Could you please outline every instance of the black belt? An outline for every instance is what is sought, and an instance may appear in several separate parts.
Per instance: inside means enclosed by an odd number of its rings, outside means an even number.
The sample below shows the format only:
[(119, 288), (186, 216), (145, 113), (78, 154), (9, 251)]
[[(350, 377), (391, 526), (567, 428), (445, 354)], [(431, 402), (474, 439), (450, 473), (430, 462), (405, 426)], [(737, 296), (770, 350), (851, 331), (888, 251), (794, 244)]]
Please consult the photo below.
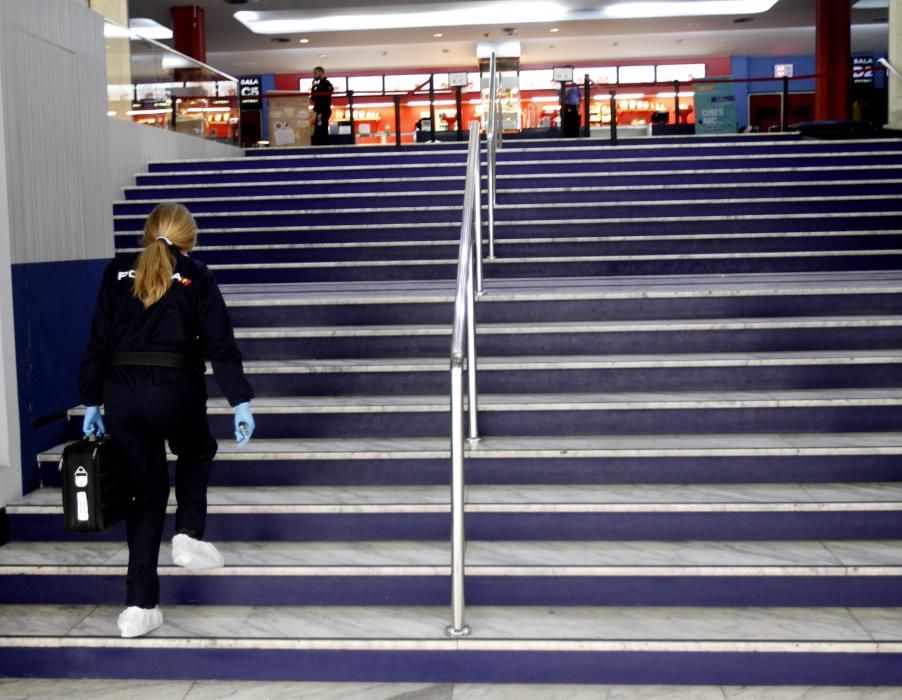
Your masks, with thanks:
[(160, 352), (119, 352), (112, 354), (110, 366), (134, 365), (167, 367), (192, 369), (196, 366), (188, 355), (176, 353)]

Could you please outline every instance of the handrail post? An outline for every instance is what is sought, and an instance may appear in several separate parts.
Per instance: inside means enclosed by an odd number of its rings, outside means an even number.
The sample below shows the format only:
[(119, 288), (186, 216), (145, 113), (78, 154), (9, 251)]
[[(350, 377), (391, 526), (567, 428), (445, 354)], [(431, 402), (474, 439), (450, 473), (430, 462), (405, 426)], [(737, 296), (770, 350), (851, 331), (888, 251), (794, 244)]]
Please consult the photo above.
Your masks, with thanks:
[(460, 85), (455, 88), (456, 92), (455, 100), (456, 106), (456, 140), (459, 142), (463, 140), (462, 123), (463, 119), (462, 96), (463, 89)]
[(682, 133), (680, 107), (680, 82), (676, 79), (673, 83), (674, 90), (676, 131), (677, 135)]
[(465, 582), (464, 559), (465, 554), (464, 521), (464, 427), (463, 404), (463, 356), (456, 355), (452, 358), (451, 371), (451, 407), (452, 429), (451, 441), (452, 467), (452, 495), (451, 512), (452, 516), (451, 539), (452, 546), (451, 563), (452, 574), (451, 578), (452, 590), (451, 600), (452, 616), (452, 624), (445, 629), (446, 635), (450, 637), (462, 637), (470, 635), (471, 629), (464, 623), (465, 597)]
[(430, 74), (429, 83), (429, 102), (430, 124), (430, 141), (435, 143), (436, 139), (435, 108), (434, 76), (434, 74)]
[[(497, 61), (495, 53), (492, 53), (490, 59), (489, 115), (486, 133), (487, 197), (487, 223), (489, 244), (488, 259), (495, 260), (495, 207), (496, 197), (495, 164), (497, 120)], [(481, 193), (481, 181), (479, 190)]]
[(589, 74), (585, 74), (584, 79), (584, 98), (583, 102), (584, 122), (583, 134), (585, 138), (589, 138), (591, 136), (590, 123), (591, 105), (590, 98), (591, 84)]
[(470, 255), (467, 289), (467, 362), (469, 431), (467, 441), (471, 446), (479, 442), (478, 417), (477, 368), (476, 338), (475, 329), (475, 293), (474, 256)]
[(395, 133), (396, 149), (401, 150), (401, 117), (400, 113), (401, 97), (400, 95), (393, 95), (395, 115)]
[(353, 97), (354, 93), (352, 90), (348, 90), (347, 93), (349, 105), (349, 118), (351, 133), (351, 140), (352, 144), (356, 144), (356, 135), (354, 111), (354, 104)]
[(611, 114), (610, 131), (610, 136), (611, 146), (617, 146), (617, 114), (616, 91), (611, 89), (610, 94), (610, 110)]

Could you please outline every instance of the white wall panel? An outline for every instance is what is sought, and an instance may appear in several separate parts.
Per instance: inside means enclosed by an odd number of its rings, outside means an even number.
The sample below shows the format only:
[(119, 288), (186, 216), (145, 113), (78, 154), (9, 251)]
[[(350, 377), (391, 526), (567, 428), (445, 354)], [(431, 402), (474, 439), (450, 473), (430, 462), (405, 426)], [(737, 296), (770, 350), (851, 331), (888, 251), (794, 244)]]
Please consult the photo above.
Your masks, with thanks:
[(112, 255), (112, 228), (109, 163), (109, 138), (106, 114), (105, 61), (102, 17), (77, 0), (3, 0), (0, 5), (0, 66), (5, 107), (6, 161), (9, 176), (12, 263), (22, 263), (104, 258)]
[[(6, 168), (4, 128), (4, 113), (2, 72), (0, 72), (0, 349), (2, 360), (0, 364), (0, 508), (4, 506), (21, 495), (22, 489), (17, 386), (10, 257), (10, 230), (9, 203), (7, 194), (8, 174)], [(0, 17), (0, 31), (2, 31), (2, 17)]]
[(145, 171), (149, 162), (156, 161), (186, 159), (242, 157), (243, 152), (240, 148), (212, 141), (208, 141), (192, 136), (109, 118), (112, 171), (112, 185), (111, 194), (112, 200), (122, 199), (122, 187), (134, 185), (135, 175)]

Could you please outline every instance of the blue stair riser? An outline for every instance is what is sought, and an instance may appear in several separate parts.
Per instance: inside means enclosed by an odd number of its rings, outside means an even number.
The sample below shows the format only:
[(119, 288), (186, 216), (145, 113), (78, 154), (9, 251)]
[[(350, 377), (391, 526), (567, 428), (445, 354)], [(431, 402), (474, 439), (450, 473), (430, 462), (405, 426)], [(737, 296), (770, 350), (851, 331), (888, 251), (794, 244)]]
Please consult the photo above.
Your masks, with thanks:
[(462, 190), (464, 185), (464, 176), (424, 179), (416, 182), (406, 175), (399, 179), (391, 179), (392, 175), (385, 173), (375, 176), (370, 182), (354, 182), (365, 178), (358, 177), (353, 171), (342, 172), (337, 181), (320, 182), (307, 180), (302, 173), (287, 173), (282, 182), (248, 187), (247, 183), (231, 185), (208, 184), (201, 187), (169, 186), (150, 186), (139, 189), (127, 188), (124, 193), (126, 200), (175, 200), (182, 201), (214, 197), (288, 196), (326, 194), (346, 194), (349, 198), (363, 193), (386, 192), (417, 192), (444, 191), (458, 188)]
[(331, 167), (304, 168), (276, 167), (258, 170), (248, 170), (222, 171), (217, 169), (167, 173), (138, 174), (134, 183), (138, 186), (151, 186), (158, 187), (175, 185), (271, 182), (287, 182), (314, 183), (318, 181), (331, 181), (349, 178), (358, 179), (403, 178), (433, 178), (437, 181), (446, 178), (459, 179), (465, 176), (465, 168), (463, 164), (453, 164), (445, 165), (409, 165), (402, 168), (391, 166), (368, 167), (362, 166), (346, 169)]
[(280, 168), (319, 168), (330, 167), (335, 168), (365, 166), (386, 166), (401, 168), (407, 165), (466, 165), (467, 152), (454, 150), (447, 152), (424, 152), (357, 154), (346, 155), (322, 153), (311, 155), (290, 156), (282, 158), (248, 158), (213, 161), (180, 161), (151, 163), (147, 170), (152, 173), (189, 172), (203, 170), (234, 170)]
[[(458, 187), (458, 183), (454, 183), (445, 188), (451, 194), (427, 193), (418, 193), (414, 195), (394, 195), (387, 197), (376, 197), (353, 194), (340, 198), (328, 198), (318, 197), (295, 199), (279, 196), (263, 199), (225, 199), (217, 201), (185, 201), (186, 205), (194, 215), (200, 215), (205, 213), (226, 212), (243, 213), (276, 211), (358, 209), (412, 207), (461, 207), (463, 200), (463, 187)], [(140, 215), (147, 216), (157, 203), (125, 203), (114, 204), (114, 215)]]
[[(493, 302), (488, 295), (476, 305), (477, 323), (544, 322), (716, 318), (817, 316), (875, 314), (902, 314), (902, 295), (890, 293), (805, 295), (807, 294), (744, 296), (704, 296), (685, 298), (619, 298), (576, 300), (533, 300)], [(300, 304), (295, 305), (249, 306), (230, 304), (230, 315), (236, 327), (285, 326), (324, 326), (434, 324), (451, 326), (453, 318), (453, 306), (449, 295), (447, 303), (338, 303), (327, 305)]]
[[(668, 541), (698, 540), (789, 541), (815, 539), (843, 540), (902, 539), (902, 518), (898, 511), (754, 512), (722, 512), (560, 513), (467, 513), (466, 518), (466, 535), (469, 540), (509, 541), (638, 541), (645, 540)], [(205, 537), (215, 541), (345, 541), (450, 540), (450, 514), (431, 513), (383, 514), (277, 514), (221, 515), (212, 513), (207, 515)], [(121, 523), (102, 535), (83, 535), (63, 532), (61, 514), (12, 515), (11, 530), (14, 541), (124, 541), (125, 525)], [(174, 516), (167, 516), (164, 532), (174, 532)]]
[[(140, 189), (128, 188), (124, 192), (126, 200), (183, 200), (207, 197), (273, 196), (347, 193), (444, 191), (461, 182), (462, 178), (448, 177), (412, 180), (406, 172), (403, 178), (392, 180), (388, 174), (376, 175), (372, 182), (354, 182), (363, 178), (357, 176), (354, 171), (347, 171), (334, 181), (320, 182), (307, 180), (302, 173), (286, 173), (269, 184), (260, 184), (249, 187), (244, 183), (231, 185), (218, 183), (213, 174), (204, 187), (186, 187), (175, 184), (164, 187), (162, 183), (150, 184)], [(656, 175), (655, 182), (657, 186), (694, 184), (718, 187), (728, 184), (758, 184), (768, 182), (794, 183), (825, 182), (888, 181), (902, 179), (902, 168), (880, 169), (862, 167), (856, 170), (804, 171), (772, 172), (765, 171)], [(557, 187), (612, 187), (649, 186), (648, 177), (643, 175), (612, 176), (592, 171), (573, 174), (568, 167), (563, 174), (532, 177), (499, 177), (497, 183), (499, 195), (511, 190)]]
[(35, 677), (193, 679), (296, 681), (451, 683), (514, 683), (748, 685), (873, 685), (877, 678), (882, 685), (902, 685), (902, 655), (890, 653), (718, 652), (693, 651), (677, 652), (639, 651), (589, 652), (546, 651), (437, 651), (318, 650), (212, 649), (156, 646), (90, 647), (50, 647), (37, 641), (33, 647), (0, 646), (0, 675), (19, 676), (25, 668)]
[[(770, 407), (748, 406), (724, 408), (615, 408), (604, 410), (481, 410), (479, 416), (480, 432), (487, 436), (532, 436), (655, 435), (729, 433), (806, 433), (895, 431), (902, 422), (902, 405), (826, 406), (809, 407)], [(444, 411), (403, 411), (395, 413), (349, 413), (338, 411), (311, 413), (298, 409), (288, 413), (271, 413), (257, 407), (255, 437), (262, 439), (297, 438), (433, 437), (449, 434), (451, 413)], [(230, 439), (234, 431), (232, 415), (216, 414), (209, 418), (214, 435), (221, 439)], [(70, 419), (72, 435), (79, 429), (82, 419), (74, 417)]]
[[(690, 353), (821, 350), (893, 349), (902, 347), (902, 326), (894, 327), (843, 327), (784, 329), (727, 329), (712, 331), (659, 331), (566, 333), (478, 334), (477, 347), (481, 356), (584, 355), (589, 348), (595, 354)], [(326, 358), (339, 359), (373, 359), (415, 357), (443, 357), (448, 351), (451, 336), (449, 332), (443, 335), (417, 336), (343, 337), (239, 339), (239, 346), (245, 360), (277, 360)]]
[[(539, 457), (525, 454), (515, 458), (466, 458), (466, 476), (468, 484), (615, 484), (634, 483), (657, 484), (696, 484), (889, 482), (902, 479), (902, 456), (865, 454), (809, 456), (647, 457)], [(449, 458), (380, 459), (290, 460), (286, 459), (246, 460), (215, 459), (211, 475), (211, 486), (248, 487), (256, 486), (417, 485), (447, 486)], [(60, 480), (56, 462), (41, 462), (42, 484), (59, 488)], [(175, 483), (174, 462), (170, 462), (171, 483)], [(230, 439), (221, 435), (220, 445)]]
[[(821, 251), (902, 249), (902, 234), (813, 237), (783, 237), (757, 238), (736, 236), (716, 239), (649, 240), (598, 242), (561, 241), (557, 243), (525, 244), (496, 241), (496, 255), (501, 258), (648, 255), (680, 255)], [(334, 262), (392, 260), (420, 260), (427, 256), (434, 259), (455, 259), (459, 250), (459, 244), (450, 241), (447, 245), (425, 245), (421, 242), (411, 241), (406, 245), (276, 249), (224, 250), (199, 249), (194, 256), (208, 265), (298, 262)]]
[(666, 160), (660, 158), (657, 154), (636, 158), (627, 157), (620, 154), (615, 158), (605, 159), (586, 155), (568, 162), (566, 157), (557, 159), (507, 159), (502, 156), (496, 164), (499, 180), (510, 174), (532, 174), (551, 173), (562, 174), (582, 172), (594, 166), (598, 171), (610, 173), (650, 172), (655, 173), (682, 170), (712, 171), (757, 168), (819, 167), (825, 169), (841, 166), (871, 167), (878, 166), (902, 166), (902, 154), (897, 151), (877, 154), (845, 154), (827, 157), (816, 154), (778, 155), (761, 158), (734, 155), (727, 157), (719, 157), (708, 154), (701, 156), (684, 156)]
[[(530, 220), (540, 216), (545, 219), (557, 220), (657, 216), (665, 217), (685, 215), (688, 201), (692, 201), (692, 209), (700, 216), (761, 215), (764, 204), (768, 213), (811, 214), (846, 212), (902, 212), (902, 195), (881, 199), (841, 200), (833, 198), (834, 193), (815, 195), (818, 199), (811, 201), (784, 199), (764, 202), (765, 198), (781, 197), (781, 193), (759, 191), (730, 194), (745, 200), (760, 198), (762, 201), (719, 201), (703, 192), (672, 191), (668, 194), (643, 192), (640, 197), (629, 197), (629, 203), (622, 203), (623, 197), (618, 195), (605, 204), (602, 196), (567, 193), (549, 202), (556, 205), (536, 209), (499, 202), (498, 217), (507, 220)], [(330, 223), (357, 223), (438, 222), (459, 220), (463, 193), (447, 195), (425, 194), (414, 197), (360, 198), (353, 197), (346, 200), (296, 200), (281, 198), (239, 201), (194, 202), (189, 207), (202, 227), (311, 225)], [(143, 221), (156, 204), (116, 204), (116, 215), (129, 218), (116, 220), (127, 224), (126, 231), (143, 228)], [(526, 203), (549, 203), (538, 193), (526, 197)], [(421, 207), (430, 207), (429, 211), (416, 211)]]
[[(902, 606), (902, 576), (646, 576), (494, 576), (469, 574), (466, 583), (467, 605), (594, 606), (808, 606)], [(162, 577), (160, 605), (315, 606), (446, 606), (450, 598), (450, 578), (446, 576), (373, 575), (369, 576), (210, 576), (200, 575)], [(0, 576), (0, 595), (6, 604), (41, 605), (52, 599), (59, 605), (119, 605), (122, 598), (125, 578), (120, 575), (63, 575), (35, 575)]]
[[(205, 247), (216, 246), (330, 243), (397, 242), (414, 244), (426, 241), (458, 241), (460, 234), (460, 222), (452, 222), (437, 225), (419, 224), (403, 227), (388, 225), (377, 228), (357, 228), (353, 226), (340, 229), (325, 225), (317, 229), (293, 228), (282, 230), (271, 230), (265, 229), (247, 230), (237, 229), (220, 232), (200, 230), (199, 247), (195, 252), (196, 256), (206, 259)], [(142, 247), (142, 234), (136, 230), (115, 235), (116, 249), (132, 249)]]
[[(898, 269), (898, 255), (845, 255), (806, 256), (752, 257), (647, 260), (633, 259), (602, 261), (525, 262), (488, 265), (486, 274), (491, 278), (606, 276), (713, 274), (811, 272)], [(453, 280), (457, 263), (415, 264), (406, 265), (400, 262), (392, 265), (370, 266), (308, 267), (294, 268), (264, 267), (232, 268), (212, 267), (219, 283), (238, 284), (329, 282), (374, 280), (400, 281), (409, 280)]]
[[(747, 198), (771, 199), (781, 197), (816, 197), (886, 195), (902, 195), (902, 184), (889, 183), (873, 184), (858, 184), (842, 183), (823, 185), (797, 183), (790, 186), (748, 187), (721, 187), (714, 185), (688, 189), (677, 188), (624, 190), (604, 188), (588, 191), (572, 191), (550, 192), (525, 190), (521, 192), (503, 191), (497, 194), (498, 205), (515, 204), (554, 203), (577, 207), (595, 202), (650, 201), (659, 202), (671, 200), (701, 200)], [(546, 187), (564, 187), (555, 183)]]
[(320, 650), (212, 649), (156, 646), (90, 647), (50, 647), (38, 641), (34, 646), (0, 646), (0, 675), (20, 676), (25, 668), (35, 677), (193, 679), (295, 681), (451, 683), (513, 683), (751, 685), (873, 685), (877, 678), (882, 685), (902, 685), (902, 655), (890, 653), (718, 652), (693, 651), (677, 652), (639, 651), (588, 652), (546, 651), (437, 651)]
[[(556, 369), (482, 370), (478, 373), (479, 391), (497, 394), (656, 391), (805, 389), (844, 388), (885, 388), (902, 385), (902, 364), (887, 363), (854, 365), (677, 367), (656, 367), (593, 369)], [(249, 374), (257, 397), (291, 395), (324, 396), (449, 394), (450, 390), (449, 369), (443, 368), (430, 371), (297, 373), (267, 372)], [(218, 385), (212, 375), (207, 375), (210, 396), (222, 396)]]

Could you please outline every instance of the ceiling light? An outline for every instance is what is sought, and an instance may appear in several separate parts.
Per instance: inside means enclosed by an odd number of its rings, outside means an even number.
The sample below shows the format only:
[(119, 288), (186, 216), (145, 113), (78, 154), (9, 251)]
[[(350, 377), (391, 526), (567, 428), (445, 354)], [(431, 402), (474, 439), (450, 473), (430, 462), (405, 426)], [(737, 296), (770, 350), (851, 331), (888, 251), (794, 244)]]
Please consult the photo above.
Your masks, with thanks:
[(306, 44), (310, 42), (310, 40), (306, 38), (303, 38), (299, 40), (299, 43), (304, 44)]
[(319, 53), (319, 58), (325, 58), (329, 55), (326, 53), (321, 53), (320, 55)]
[(442, 33), (434, 33), (433, 36), (435, 38), (441, 38), (445, 35)]
[(617, 19), (624, 19), (718, 15), (737, 15), (756, 14), (767, 12), (776, 4), (777, 0), (685, 0), (681, 2), (620, 2), (601, 9), (602, 17)]
[(864, 10), (871, 9), (889, 9), (889, 0), (860, 0), (852, 5), (852, 9)]
[(549, 32), (553, 33), (557, 33), (561, 30), (558, 28), (553, 28), (549, 30), (551, 31)]
[(252, 31), (259, 34), (272, 34), (367, 30), (419, 28), (442, 26), (463, 26), (507, 24), (511, 17), (518, 17), (524, 22), (552, 22), (566, 19), (568, 8), (556, 1), (495, 0), (461, 7), (454, 3), (436, 3), (431, 5), (430, 9), (410, 11), (389, 11), (348, 14), (318, 14), (296, 11), (236, 12), (233, 17)]
[(143, 38), (158, 40), (168, 40), (173, 38), (173, 31), (169, 28), (149, 18), (133, 18), (129, 20), (129, 27), (134, 33)]

